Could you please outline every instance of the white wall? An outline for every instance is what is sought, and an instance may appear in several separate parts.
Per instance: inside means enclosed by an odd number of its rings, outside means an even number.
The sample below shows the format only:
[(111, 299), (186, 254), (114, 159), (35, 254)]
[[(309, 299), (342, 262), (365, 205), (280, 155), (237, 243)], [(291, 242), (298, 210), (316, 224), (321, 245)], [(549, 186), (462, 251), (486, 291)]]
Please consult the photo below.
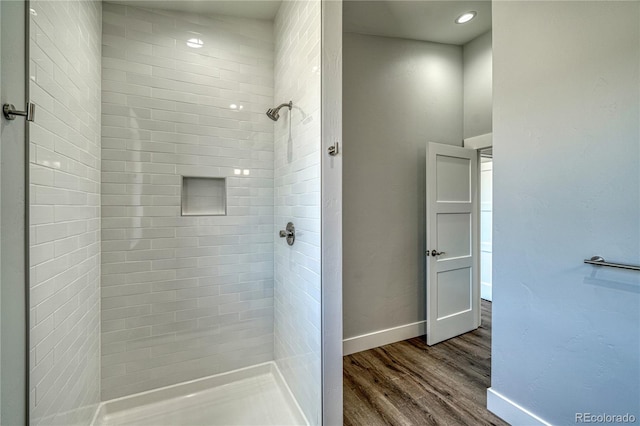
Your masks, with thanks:
[[(423, 327), (409, 327), (411, 334), (424, 334), (425, 306), (425, 149), (428, 141), (461, 146), (463, 125), (463, 90), (462, 48), (458, 46), (346, 33), (344, 37), (343, 96), (343, 155), (344, 161), (343, 184), (344, 209), (343, 224), (343, 248), (344, 252), (343, 287), (344, 339), (355, 338), (365, 334), (419, 322)], [(402, 334), (401, 339), (414, 336)]]
[(36, 121), (30, 125), (30, 210), (31, 312), (30, 372), (31, 424), (88, 424), (99, 401), (100, 393), (99, 355), (100, 313), (100, 117), (101, 3), (92, 1), (45, 1), (32, 1), (30, 49), (30, 98), (37, 106)]
[(490, 31), (463, 45), (464, 77), (464, 139), (492, 132), (492, 33)]
[[(26, 187), (25, 174), (28, 166), (27, 161), (26, 127), (24, 119), (18, 117), (13, 121), (1, 119), (0, 124), (1, 139), (0, 148), (2, 160), (0, 199), (1, 197), (0, 244), (2, 252), (0, 258), (0, 290), (2, 294), (0, 307), (1, 361), (2, 376), (0, 382), (0, 425), (24, 424), (28, 422), (25, 406), (28, 383), (25, 383), (25, 375), (28, 367), (25, 322), (25, 315), (28, 309), (26, 305), (25, 282), (27, 276), (25, 247), (27, 243), (25, 229), (28, 204), (24, 197)], [(25, 78), (27, 71), (25, 60), (25, 46), (29, 41), (28, 34), (25, 34), (25, 2), (0, 2), (2, 45), (0, 49), (1, 74), (0, 83), (0, 104), (14, 103), (23, 108), (26, 97)]]
[[(103, 181), (102, 203), (103, 225), (102, 336), (102, 396), (104, 400), (272, 360), (273, 356), (273, 123), (263, 114), (273, 102), (273, 24), (266, 21), (192, 15), (105, 4), (103, 40)], [(226, 177), (227, 216), (181, 217), (181, 176)], [(200, 50), (187, 47), (186, 40), (199, 37), (205, 44)]]
[(495, 2), (493, 6), (494, 62), (494, 244), (492, 386), (489, 396), (489, 408), (513, 424), (535, 424), (516, 404), (552, 424), (575, 424), (575, 412), (622, 414), (629, 413), (640, 419), (640, 273), (584, 265), (582, 260), (598, 254), (612, 261), (640, 264), (640, 148), (639, 139), (640, 95), (640, 2), (531, 2)]
[[(0, 246), (0, 306), (2, 306), (2, 249)], [(0, 383), (2, 383), (2, 339), (0, 339)], [(0, 386), (0, 421), (2, 418), (2, 408), (4, 404), (2, 404), (2, 386)], [(4, 63), (5, 59), (0, 56), (0, 82), (3, 82), (2, 77), (2, 64)], [(0, 196), (0, 224), (2, 224), (2, 199)], [(2, 24), (2, 8), (0, 5), (0, 30)], [(2, 94), (4, 91), (0, 83), (0, 99), (4, 100)], [(0, 337), (2, 332), (2, 318), (0, 315)], [(0, 167), (2, 166), (2, 151), (0, 148)], [(2, 187), (2, 174), (0, 168), (0, 188)], [(2, 228), (0, 225), (0, 242), (2, 239)], [(0, 31), (0, 46), (2, 46), (2, 38), (1, 36), (2, 32)], [(2, 144), (2, 138), (0, 132), (0, 144)]]
[(276, 361), (309, 422), (314, 425), (321, 425), (321, 310), (320, 215), (321, 209), (320, 182), (321, 150), (320, 117), (321, 91), (320, 81), (321, 2), (317, 0), (283, 1), (275, 20), (276, 55), (275, 60), (275, 90), (274, 105), (293, 100), (294, 110), (282, 109), (280, 120), (275, 123), (275, 230), (283, 229), (290, 220), (296, 226), (296, 240), (294, 246), (288, 246), (284, 239), (275, 238), (275, 355)]

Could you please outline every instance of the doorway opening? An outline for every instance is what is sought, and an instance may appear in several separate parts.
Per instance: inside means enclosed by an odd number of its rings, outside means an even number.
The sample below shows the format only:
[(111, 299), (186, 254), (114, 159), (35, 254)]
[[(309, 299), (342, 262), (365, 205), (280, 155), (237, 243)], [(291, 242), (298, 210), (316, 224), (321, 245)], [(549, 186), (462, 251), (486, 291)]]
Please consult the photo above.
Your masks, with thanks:
[(492, 302), (492, 238), (493, 208), (493, 160), (492, 147), (479, 150), (480, 160), (480, 183), (479, 187), (480, 195), (480, 264), (481, 298), (488, 301)]
[[(490, 296), (481, 302), (481, 282), (491, 283), (490, 261), (481, 261), (481, 247), (490, 254), (491, 224), (481, 220), (482, 192), (470, 187), (481, 187), (481, 158), (475, 165), (477, 151), (471, 153), (469, 163), (460, 152), (439, 163), (456, 175), (456, 185), (446, 185), (452, 198), (438, 200), (453, 204), (462, 200), (473, 205), (469, 211), (447, 211), (449, 221), (431, 230), (427, 205), (429, 180), (434, 170), (426, 160), (429, 141), (447, 148), (465, 151), (490, 146), (492, 115), (491, 1), (420, 2), (410, 1), (343, 1), (343, 292), (345, 425), (349, 420), (349, 404), (354, 404), (365, 417), (355, 420), (375, 424), (375, 416), (404, 416), (417, 425), (422, 415), (446, 418), (448, 408), (434, 409), (432, 403), (404, 413), (403, 407), (418, 407), (430, 383), (421, 383), (411, 370), (413, 366), (429, 373), (429, 362), (419, 355), (433, 356), (450, 365), (456, 365), (463, 358), (472, 365), (486, 363), (486, 370), (474, 372), (488, 380), (467, 396), (479, 403), (470, 410), (485, 410), (485, 391), (489, 387), (491, 310)], [(456, 315), (472, 307), (476, 325), (470, 328), (450, 327), (453, 334), (433, 340), (442, 342), (429, 347), (425, 342), (435, 308)], [(434, 264), (444, 265), (451, 263), (451, 276), (458, 291), (441, 304), (434, 303), (427, 290), (428, 281), (433, 282)], [(465, 24), (455, 24), (455, 19), (470, 10), (475, 11), (475, 18)], [(446, 232), (451, 243), (447, 249), (433, 232)], [(454, 394), (465, 385), (449, 383)], [(482, 142), (480, 146), (467, 146), (467, 141)], [(457, 272), (464, 257), (464, 274)], [(460, 359), (449, 358), (454, 352)], [(458, 297), (466, 297), (463, 304)]]

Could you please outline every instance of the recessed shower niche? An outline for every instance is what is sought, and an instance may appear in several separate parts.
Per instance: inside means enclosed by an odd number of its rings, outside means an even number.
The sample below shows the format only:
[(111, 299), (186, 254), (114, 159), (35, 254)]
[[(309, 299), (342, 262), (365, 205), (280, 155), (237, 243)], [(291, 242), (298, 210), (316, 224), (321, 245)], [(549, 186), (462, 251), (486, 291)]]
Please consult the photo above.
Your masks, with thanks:
[(194, 177), (182, 176), (182, 183), (181, 210), (182, 216), (219, 216), (226, 215), (226, 179), (218, 177)]

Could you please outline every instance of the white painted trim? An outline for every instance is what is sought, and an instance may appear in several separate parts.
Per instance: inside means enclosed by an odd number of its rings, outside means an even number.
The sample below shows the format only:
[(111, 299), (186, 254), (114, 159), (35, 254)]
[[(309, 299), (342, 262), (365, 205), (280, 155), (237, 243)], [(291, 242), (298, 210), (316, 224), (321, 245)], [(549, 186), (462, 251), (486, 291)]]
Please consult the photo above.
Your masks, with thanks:
[[(322, 202), (321, 219), (321, 265), (322, 357), (322, 418), (316, 422), (325, 425), (341, 425), (343, 421), (343, 361), (342, 357), (343, 345), (342, 280), (342, 151), (344, 147), (342, 134), (342, 0), (322, 0), (321, 61), (321, 117), (321, 198)], [(328, 156), (328, 147), (339, 141), (339, 153), (335, 156)]]
[(538, 416), (534, 414), (490, 388), (487, 391), (487, 409), (510, 424), (514, 425), (545, 426), (551, 426), (551, 423), (547, 422)]
[(426, 321), (422, 321), (413, 323), (374, 332), (346, 339), (343, 340), (343, 355), (348, 355), (370, 349), (420, 336), (426, 335)]
[(489, 133), (481, 135), (465, 139), (464, 138), (463, 147), (467, 148), (476, 149), (480, 149), (487, 148), (492, 146), (492, 141), (493, 137), (492, 133)]

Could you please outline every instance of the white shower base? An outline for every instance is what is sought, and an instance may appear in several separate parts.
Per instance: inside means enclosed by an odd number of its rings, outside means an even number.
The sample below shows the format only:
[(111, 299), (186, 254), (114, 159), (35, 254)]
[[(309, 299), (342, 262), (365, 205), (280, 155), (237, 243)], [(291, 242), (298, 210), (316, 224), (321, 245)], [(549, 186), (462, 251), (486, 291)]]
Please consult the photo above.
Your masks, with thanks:
[(274, 362), (270, 362), (250, 367), (121, 398), (102, 403), (91, 425), (96, 426), (136, 425), (147, 426), (261, 425), (309, 425)]

